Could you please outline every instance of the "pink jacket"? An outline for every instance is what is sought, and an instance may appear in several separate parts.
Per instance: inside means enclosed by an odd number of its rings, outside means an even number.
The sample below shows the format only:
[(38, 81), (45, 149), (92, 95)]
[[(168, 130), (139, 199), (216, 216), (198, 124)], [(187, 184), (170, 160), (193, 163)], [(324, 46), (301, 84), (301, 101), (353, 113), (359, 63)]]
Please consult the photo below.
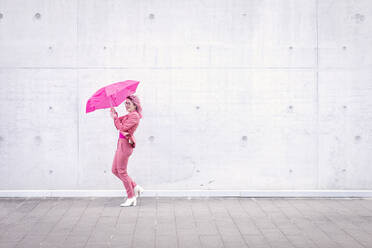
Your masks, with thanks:
[(119, 117), (114, 117), (114, 121), (115, 127), (120, 131), (127, 132), (130, 134), (126, 137), (133, 143), (131, 144), (133, 148), (136, 146), (136, 143), (133, 135), (139, 124), (140, 118), (139, 114), (135, 111), (131, 112), (126, 115)]

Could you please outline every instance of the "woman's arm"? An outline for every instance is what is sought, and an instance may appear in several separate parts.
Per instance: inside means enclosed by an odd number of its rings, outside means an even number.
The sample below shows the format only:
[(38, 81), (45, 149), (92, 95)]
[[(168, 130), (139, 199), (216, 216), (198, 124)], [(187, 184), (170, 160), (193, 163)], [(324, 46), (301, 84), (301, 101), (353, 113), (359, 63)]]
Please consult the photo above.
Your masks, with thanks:
[(135, 114), (129, 114), (128, 119), (123, 122), (116, 116), (114, 118), (114, 123), (116, 127), (119, 131), (126, 132), (135, 125), (139, 122), (139, 116)]
[[(116, 111), (113, 107), (111, 107), (110, 112), (110, 114), (113, 120), (114, 119), (115, 121), (115, 117), (118, 117), (118, 115)], [(121, 134), (125, 136), (126, 136), (130, 133), (127, 132), (124, 132), (120, 131)], [(117, 122), (114, 122), (115, 125), (118, 130)], [(121, 121), (119, 118), (119, 122)]]

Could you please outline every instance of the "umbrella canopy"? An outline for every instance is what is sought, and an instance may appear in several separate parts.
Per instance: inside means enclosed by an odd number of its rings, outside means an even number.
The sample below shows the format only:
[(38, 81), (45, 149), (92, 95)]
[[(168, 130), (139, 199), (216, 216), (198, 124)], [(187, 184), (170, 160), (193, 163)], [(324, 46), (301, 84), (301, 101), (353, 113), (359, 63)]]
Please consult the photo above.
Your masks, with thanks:
[(122, 103), (127, 97), (135, 92), (138, 85), (140, 81), (129, 80), (124, 81), (111, 84), (100, 89), (89, 98), (86, 105), (86, 113), (92, 112), (97, 109), (103, 109), (112, 107), (116, 107)]

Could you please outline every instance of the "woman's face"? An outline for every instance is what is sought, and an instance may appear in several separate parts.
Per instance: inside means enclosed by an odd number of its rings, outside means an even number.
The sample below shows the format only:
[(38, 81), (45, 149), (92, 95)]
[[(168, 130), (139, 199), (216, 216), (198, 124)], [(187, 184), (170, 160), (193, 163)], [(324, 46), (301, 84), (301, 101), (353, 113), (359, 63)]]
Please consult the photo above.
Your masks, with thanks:
[(126, 99), (125, 104), (126, 110), (129, 112), (131, 112), (135, 110), (136, 108), (136, 107), (130, 99)]

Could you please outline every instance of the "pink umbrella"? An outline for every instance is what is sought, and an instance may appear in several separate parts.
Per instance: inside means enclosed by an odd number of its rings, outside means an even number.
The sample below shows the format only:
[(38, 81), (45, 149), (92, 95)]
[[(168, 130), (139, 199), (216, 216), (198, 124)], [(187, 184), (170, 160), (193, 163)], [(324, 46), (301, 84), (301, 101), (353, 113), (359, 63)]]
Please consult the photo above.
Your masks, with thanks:
[(103, 109), (112, 107), (116, 107), (122, 103), (126, 98), (128, 96), (135, 93), (137, 87), (140, 81), (126, 80), (126, 81), (114, 83), (104, 87), (98, 90), (93, 96), (88, 99), (86, 106), (86, 113), (92, 112), (97, 109)]

